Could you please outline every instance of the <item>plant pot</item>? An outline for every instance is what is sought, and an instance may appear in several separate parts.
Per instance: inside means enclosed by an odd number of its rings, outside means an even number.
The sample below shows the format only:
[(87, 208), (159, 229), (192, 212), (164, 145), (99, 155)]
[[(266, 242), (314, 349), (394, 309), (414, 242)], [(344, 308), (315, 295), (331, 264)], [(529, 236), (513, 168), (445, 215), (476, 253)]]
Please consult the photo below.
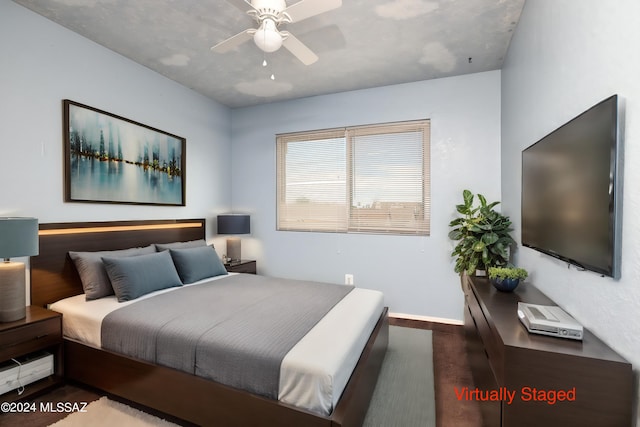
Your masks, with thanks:
[(497, 290), (504, 292), (512, 292), (518, 285), (521, 279), (501, 278), (491, 279), (491, 282)]

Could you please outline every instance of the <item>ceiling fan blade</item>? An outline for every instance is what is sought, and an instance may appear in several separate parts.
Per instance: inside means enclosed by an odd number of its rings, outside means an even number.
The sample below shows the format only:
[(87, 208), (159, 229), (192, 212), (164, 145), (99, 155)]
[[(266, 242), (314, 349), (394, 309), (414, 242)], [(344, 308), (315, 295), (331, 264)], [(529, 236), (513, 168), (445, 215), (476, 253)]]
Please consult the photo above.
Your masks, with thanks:
[(342, 3), (342, 0), (302, 0), (284, 9), (284, 12), (287, 13), (292, 20), (292, 22), (297, 22), (328, 11), (341, 7)]
[(316, 62), (318, 59), (317, 55), (299, 40), (294, 36), (287, 32), (282, 31), (283, 35), (286, 35), (283, 42), (283, 46), (288, 50), (302, 62), (306, 65), (310, 65)]
[(253, 34), (255, 33), (256, 29), (248, 29), (231, 37), (211, 47), (211, 51), (218, 53), (225, 53), (242, 44), (253, 38)]

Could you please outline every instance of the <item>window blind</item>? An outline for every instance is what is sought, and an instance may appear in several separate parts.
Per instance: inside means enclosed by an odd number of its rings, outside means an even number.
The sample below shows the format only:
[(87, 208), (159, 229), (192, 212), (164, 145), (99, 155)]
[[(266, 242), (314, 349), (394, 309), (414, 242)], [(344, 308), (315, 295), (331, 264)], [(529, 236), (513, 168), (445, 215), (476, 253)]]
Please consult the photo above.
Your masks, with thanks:
[(429, 235), (430, 198), (429, 189), (429, 144), (430, 124), (428, 120), (414, 121), (277, 135), (277, 230), (405, 234)]

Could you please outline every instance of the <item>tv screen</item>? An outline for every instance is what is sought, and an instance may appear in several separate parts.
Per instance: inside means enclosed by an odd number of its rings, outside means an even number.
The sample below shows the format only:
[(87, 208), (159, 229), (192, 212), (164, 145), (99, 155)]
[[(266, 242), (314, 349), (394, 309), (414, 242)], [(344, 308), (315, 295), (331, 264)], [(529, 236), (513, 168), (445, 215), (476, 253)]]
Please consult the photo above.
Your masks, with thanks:
[(522, 245), (561, 259), (582, 268), (616, 278), (620, 277), (620, 241), (622, 182), (622, 144), (619, 125), (618, 96), (614, 95), (589, 109), (527, 148), (522, 153)]

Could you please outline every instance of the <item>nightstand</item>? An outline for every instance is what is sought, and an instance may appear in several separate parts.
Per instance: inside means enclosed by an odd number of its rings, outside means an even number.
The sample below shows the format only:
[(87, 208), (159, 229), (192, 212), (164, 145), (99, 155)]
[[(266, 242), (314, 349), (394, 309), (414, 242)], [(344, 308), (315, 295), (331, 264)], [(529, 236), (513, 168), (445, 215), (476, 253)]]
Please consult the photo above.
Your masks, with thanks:
[(257, 274), (256, 261), (254, 260), (239, 260), (241, 261), (236, 261), (226, 264), (225, 263), (225, 267), (228, 272), (246, 273), (253, 274)]
[(53, 355), (53, 374), (24, 386), (24, 391), (20, 396), (15, 389), (0, 396), (0, 401), (9, 402), (27, 398), (63, 383), (63, 368), (62, 349), (63, 345), (62, 332), (62, 314), (35, 306), (27, 306), (26, 311), (26, 318), (12, 322), (0, 323), (0, 366), (14, 359), (19, 360), (24, 357), (34, 356), (41, 352), (45, 351)]

